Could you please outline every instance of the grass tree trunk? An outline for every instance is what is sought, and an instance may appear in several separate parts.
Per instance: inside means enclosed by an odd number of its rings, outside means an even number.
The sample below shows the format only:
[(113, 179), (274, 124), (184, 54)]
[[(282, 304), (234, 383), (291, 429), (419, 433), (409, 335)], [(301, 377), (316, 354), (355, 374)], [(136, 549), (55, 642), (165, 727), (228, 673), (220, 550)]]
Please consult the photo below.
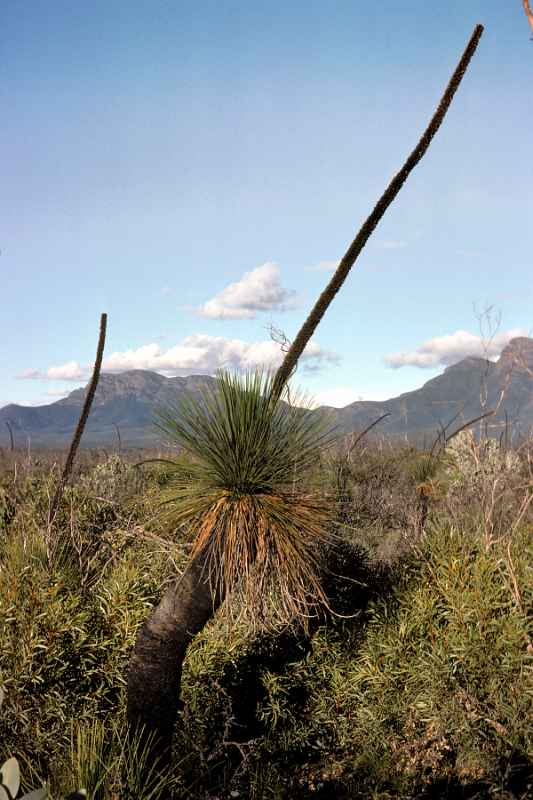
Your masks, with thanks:
[(128, 681), (127, 717), (132, 730), (145, 728), (141, 739), (146, 743), (149, 734), (155, 735), (150, 749), (152, 758), (160, 758), (158, 766), (162, 769), (169, 764), (174, 726), (178, 716), (182, 666), (188, 645), (214, 615), (220, 603), (220, 599), (212, 593), (210, 586), (202, 571), (203, 561), (198, 556), (186, 569), (182, 576), (171, 583), (165, 591), (159, 603), (142, 627), (138, 635), (130, 662)]

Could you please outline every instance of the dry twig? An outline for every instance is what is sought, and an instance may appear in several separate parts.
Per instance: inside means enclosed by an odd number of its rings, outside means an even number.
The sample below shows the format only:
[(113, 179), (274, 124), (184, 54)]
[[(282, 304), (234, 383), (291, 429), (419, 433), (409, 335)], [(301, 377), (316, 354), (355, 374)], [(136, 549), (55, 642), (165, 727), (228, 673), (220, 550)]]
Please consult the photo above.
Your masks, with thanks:
[(400, 170), (393, 178), (346, 252), (330, 281), (316, 303), (291, 345), (276, 375), (272, 396), (279, 398), (286, 384), (294, 370), (302, 353), (333, 299), (343, 284), (351, 268), (387, 209), (394, 200), (413, 169), (423, 157), (442, 122), (472, 58), (484, 29), (479, 23), (475, 28), (470, 39), (430, 122), (415, 148), (409, 156)]
[(103, 354), (105, 342), (107, 314), (101, 314), (100, 331), (97, 352), (92, 378), (87, 393), (78, 424), (73, 437), (67, 458), (60, 481), (51, 505), (49, 513), (48, 527), (50, 531), (52, 525), (66, 484), (71, 473), (74, 460), (89, 414), (98, 382)]

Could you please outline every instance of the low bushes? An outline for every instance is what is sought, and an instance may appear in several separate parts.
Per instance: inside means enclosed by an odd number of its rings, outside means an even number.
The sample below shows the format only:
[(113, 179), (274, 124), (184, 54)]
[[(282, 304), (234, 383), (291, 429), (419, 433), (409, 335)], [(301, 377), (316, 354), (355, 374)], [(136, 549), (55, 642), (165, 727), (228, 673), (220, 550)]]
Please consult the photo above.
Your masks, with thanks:
[[(182, 701), (171, 781), (175, 798), (440, 797), (494, 796), (524, 798), (531, 796), (533, 752), (533, 555), (530, 463), (522, 456), (512, 459), (489, 450), (490, 465), (475, 441), (463, 437), (428, 475), (416, 452), (389, 454), (381, 467), (377, 452), (344, 476), (338, 518), (347, 542), (329, 577), (328, 595), (337, 614), (318, 620), (307, 637), (297, 628), (253, 636), (245, 623), (230, 632), (222, 618), (216, 618), (191, 645), (184, 667)], [(169, 579), (183, 564), (188, 550), (180, 532), (167, 531), (153, 516), (161, 477), (155, 469), (135, 494), (128, 488), (129, 468), (112, 463), (80, 477), (65, 493), (54, 530), (64, 546), (51, 555), (45, 514), (55, 475), (46, 471), (0, 482), (0, 564), (0, 683), (6, 690), (0, 718), (0, 763), (13, 755), (20, 761), (25, 792), (50, 780), (55, 797), (82, 785), (99, 800), (157, 798), (159, 789), (137, 786), (124, 740), (125, 679), (130, 650), (139, 627)], [(390, 474), (391, 497), (376, 518), (367, 514), (377, 474)], [(430, 485), (426, 522), (419, 526), (420, 487)], [(389, 568), (378, 566), (385, 547)], [(333, 488), (338, 476), (331, 472), (325, 478)], [(399, 531), (402, 547), (393, 544)]]

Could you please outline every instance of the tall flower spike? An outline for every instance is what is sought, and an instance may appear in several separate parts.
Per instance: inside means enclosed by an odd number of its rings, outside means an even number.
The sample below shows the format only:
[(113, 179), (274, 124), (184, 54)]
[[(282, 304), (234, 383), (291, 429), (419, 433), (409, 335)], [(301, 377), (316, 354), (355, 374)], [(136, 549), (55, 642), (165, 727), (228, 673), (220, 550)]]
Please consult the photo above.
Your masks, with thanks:
[(475, 28), (462, 56), (452, 76), (437, 108), (430, 122), (415, 148), (409, 156), (401, 169), (393, 178), (370, 215), (364, 223), (344, 256), (327, 286), (318, 299), (288, 351), (277, 373), (274, 385), (274, 395), (280, 397), (283, 388), (296, 368), (298, 360), (333, 299), (343, 284), (351, 268), (387, 209), (394, 200), (413, 169), (423, 157), (440, 126), (465, 73), (478, 44), (484, 29), (480, 23)]

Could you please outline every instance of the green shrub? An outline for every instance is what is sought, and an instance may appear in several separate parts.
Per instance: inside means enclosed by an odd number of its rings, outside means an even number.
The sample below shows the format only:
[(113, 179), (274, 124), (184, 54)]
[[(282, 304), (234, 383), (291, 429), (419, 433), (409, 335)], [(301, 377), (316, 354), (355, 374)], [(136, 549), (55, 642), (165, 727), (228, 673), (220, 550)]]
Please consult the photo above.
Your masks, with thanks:
[(464, 487), (472, 491), (479, 491), (484, 485), (497, 479), (507, 478), (518, 475), (521, 470), (521, 461), (517, 453), (511, 450), (503, 450), (496, 440), (488, 438), (477, 442), (475, 437), (471, 430), (464, 430), (453, 439), (447, 447), (446, 452), (448, 460), (448, 466), (445, 471), (453, 488)]
[[(398, 799), (440, 782), (453, 786), (460, 797), (461, 785), (477, 785), (493, 792), (502, 786), (520, 762), (533, 778), (533, 686), (531, 680), (533, 620), (533, 543), (526, 527), (516, 532), (512, 542), (501, 542), (488, 549), (479, 537), (444, 525), (433, 526), (417, 555), (403, 561), (394, 593), (387, 599), (375, 600), (361, 617), (320, 627), (308, 646), (275, 665), (276, 639), (248, 638), (244, 630), (230, 643), (221, 628), (212, 625), (192, 647), (186, 662), (183, 683), (184, 708), (179, 743), (180, 756), (189, 758), (190, 774), (208, 773), (213, 791), (223, 787), (251, 797), (260, 774), (269, 774), (264, 796), (303, 797), (325, 786), (337, 797), (369, 797), (373, 791)], [(522, 783), (527, 792), (527, 774)]]
[(317, 686), (309, 712), (313, 720), (324, 715), (331, 720), (335, 709), (337, 744), (347, 774), (366, 775), (375, 786), (395, 780), (397, 790), (408, 790), (419, 784), (454, 776), (468, 782), (481, 778), (498, 783), (502, 767), (518, 756), (533, 762), (533, 734), (530, 723), (533, 713), (533, 687), (531, 683), (533, 585), (530, 578), (533, 567), (533, 545), (526, 529), (520, 532), (512, 544), (514, 577), (522, 595), (518, 603), (505, 544), (488, 551), (480, 540), (453, 529), (436, 526), (426, 541), (419, 560), (411, 562), (392, 601), (377, 604), (358, 653), (336, 649), (326, 653), (323, 671), (331, 676), (325, 692)]
[[(158, 800), (163, 789), (180, 786), (175, 776), (168, 770), (159, 771), (155, 763), (148, 771), (142, 766), (146, 760), (147, 748), (141, 749), (138, 735), (129, 743), (123, 719), (117, 723), (113, 722), (108, 730), (98, 719), (86, 724), (72, 723), (70, 749), (67, 757), (64, 761), (62, 774), (54, 781), (62, 786), (75, 783), (89, 787), (68, 794), (64, 800), (82, 800), (88, 796), (93, 800), (104, 800), (111, 797), (119, 797), (123, 800)], [(18, 797), (22, 783), (18, 760), (12, 756), (0, 766), (0, 800), (51, 800), (48, 785)], [(4, 698), (4, 692), (0, 687), (0, 707)]]
[(13, 529), (0, 551), (0, 680), (9, 690), (0, 719), (0, 758), (14, 753), (28, 755), (41, 774), (49, 774), (52, 765), (65, 749), (68, 739), (66, 731), (71, 720), (82, 722), (98, 718), (103, 719), (116, 712), (123, 700), (128, 654), (138, 629), (158, 596), (169, 568), (166, 558), (138, 541), (106, 570), (87, 596), (83, 597), (68, 575), (66, 579), (62, 570), (48, 571), (43, 535), (34, 534), (26, 539), (25, 545)]
[[(451, 797), (476, 790), (500, 797), (514, 774), (524, 798), (529, 796), (527, 770), (533, 771), (532, 689), (533, 555), (526, 464), (459, 436), (459, 448), (450, 447), (447, 462), (428, 473), (425, 456), (415, 452), (365, 453), (353, 460), (342, 524), (349, 539), (402, 536), (404, 553), (392, 574), (392, 593), (375, 600), (355, 618), (328, 620), (308, 638), (289, 628), (253, 637), (244, 623), (229, 635), (223, 620), (215, 618), (190, 647), (183, 671), (183, 706), (177, 731), (172, 784), (175, 798), (201, 797), (306, 798), (312, 796), (406, 798), (429, 787), (439, 797), (439, 781)], [(150, 519), (157, 497), (159, 472), (147, 473), (145, 490), (137, 495), (121, 494), (123, 466), (112, 460), (66, 489), (55, 533), (72, 546), (67, 557), (48, 564), (45, 521), (54, 473), (29, 475), (17, 483), (16, 510), (0, 538), (0, 683), (8, 689), (0, 718), (0, 762), (15, 756), (22, 768), (24, 792), (49, 781), (55, 797), (80, 784), (97, 800), (157, 798), (159, 789), (136, 784), (136, 765), (124, 748), (125, 682), (130, 649), (137, 631), (171, 575), (182, 568), (187, 554), (180, 534)], [(432, 480), (435, 486), (425, 536), (413, 538), (420, 485)], [(154, 533), (178, 542), (172, 550), (138, 534)], [(80, 591), (82, 564), (90, 564), (90, 591)], [(336, 602), (344, 603), (346, 590), (336, 593)]]
[[(21, 784), (19, 764), (16, 758), (11, 757), (0, 766), (0, 800), (14, 800), (18, 795)], [(19, 800), (45, 800), (49, 797), (48, 788), (44, 787), (41, 789), (34, 790), (20, 797)], [(69, 795), (65, 800), (75, 800), (83, 798), (87, 796), (86, 790), (82, 789)], [(0, 710), (3, 703), (5, 693), (2, 687), (0, 687)]]

